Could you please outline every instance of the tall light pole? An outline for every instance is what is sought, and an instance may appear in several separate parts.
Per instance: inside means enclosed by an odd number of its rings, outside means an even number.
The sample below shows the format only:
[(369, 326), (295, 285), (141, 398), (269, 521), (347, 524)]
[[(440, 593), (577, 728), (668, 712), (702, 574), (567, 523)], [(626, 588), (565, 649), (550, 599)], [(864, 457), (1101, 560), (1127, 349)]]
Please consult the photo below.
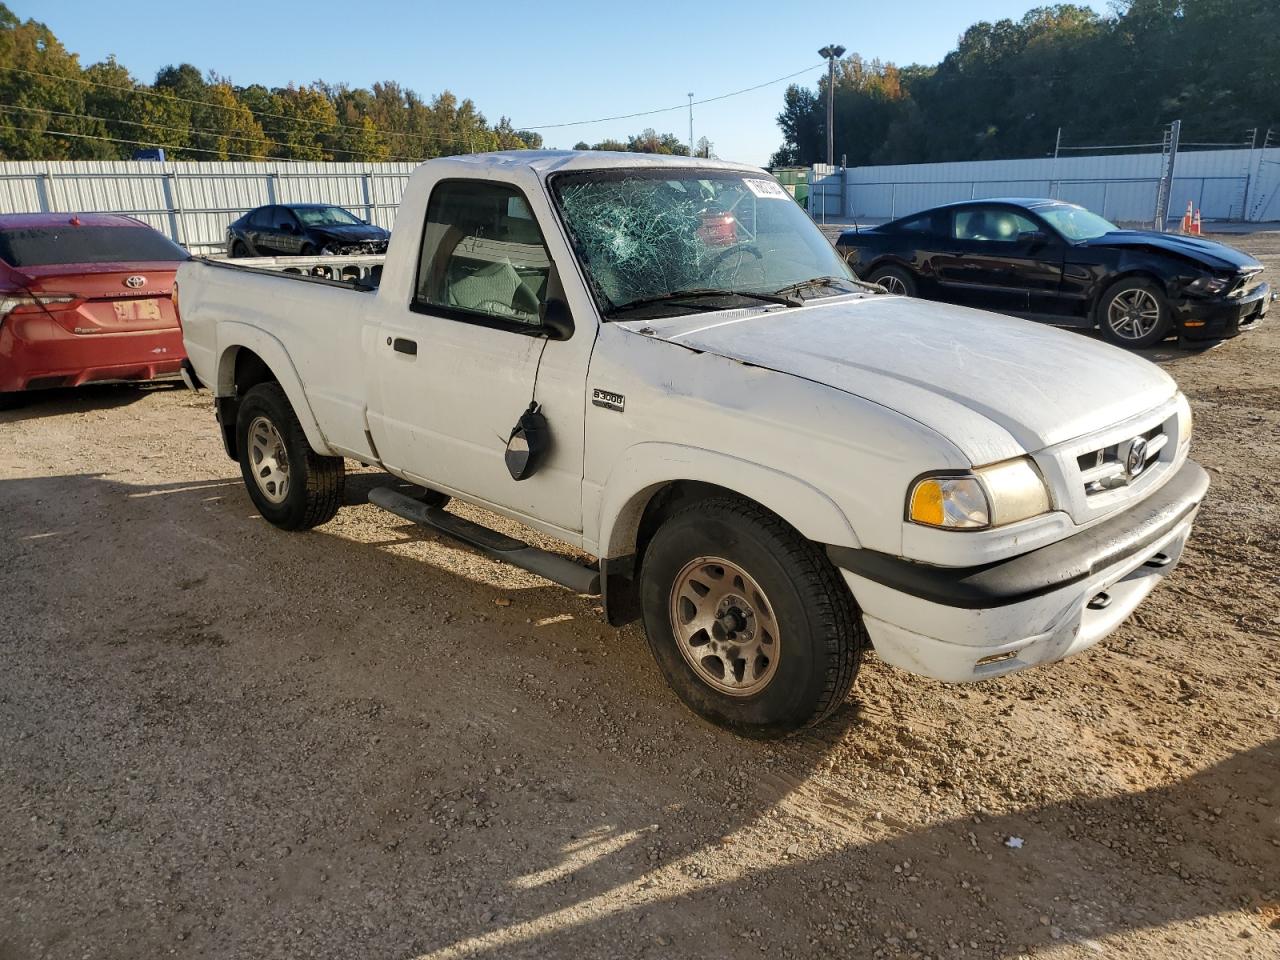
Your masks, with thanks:
[(835, 44), (829, 44), (818, 51), (828, 62), (827, 118), (826, 122), (827, 144), (827, 166), (834, 166), (834, 110), (833, 106), (835, 61), (845, 53), (845, 47)]
[(692, 158), (694, 155), (693, 124), (693, 115), (692, 110), (694, 93), (690, 91), (687, 95), (689, 100), (689, 153)]

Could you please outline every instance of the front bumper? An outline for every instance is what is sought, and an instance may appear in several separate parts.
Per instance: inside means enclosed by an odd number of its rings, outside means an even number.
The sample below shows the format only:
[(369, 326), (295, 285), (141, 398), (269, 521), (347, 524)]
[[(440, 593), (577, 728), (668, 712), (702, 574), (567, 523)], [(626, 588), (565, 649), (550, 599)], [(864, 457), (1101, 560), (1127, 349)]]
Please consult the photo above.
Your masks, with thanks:
[(1234, 337), (1262, 319), (1270, 309), (1272, 293), (1269, 283), (1264, 282), (1241, 298), (1224, 297), (1197, 299), (1189, 298), (1173, 305), (1179, 334), (1184, 340), (1219, 340)]
[(863, 613), (865, 625), (879, 656), (896, 667), (944, 681), (963, 682), (979, 680), (1058, 660), (1091, 646), (1115, 630), (1155, 586), (1177, 566), (1209, 481), (1204, 469), (1188, 460), (1173, 478), (1145, 500), (1120, 515), (1063, 540), (1019, 556), (975, 567), (934, 567), (864, 550), (831, 547), (828, 554), (841, 570)]

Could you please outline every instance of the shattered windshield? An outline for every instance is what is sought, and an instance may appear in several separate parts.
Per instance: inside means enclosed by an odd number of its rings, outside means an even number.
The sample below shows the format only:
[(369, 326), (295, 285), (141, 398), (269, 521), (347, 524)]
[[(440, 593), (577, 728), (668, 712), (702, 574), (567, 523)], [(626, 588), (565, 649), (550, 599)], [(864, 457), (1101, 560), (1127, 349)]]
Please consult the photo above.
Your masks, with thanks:
[(551, 179), (552, 193), (605, 318), (670, 316), (695, 311), (792, 302), (790, 296), (809, 298), (853, 292), (859, 288), (844, 262), (806, 214), (777, 182), (767, 176), (705, 169), (619, 169), (560, 174)]

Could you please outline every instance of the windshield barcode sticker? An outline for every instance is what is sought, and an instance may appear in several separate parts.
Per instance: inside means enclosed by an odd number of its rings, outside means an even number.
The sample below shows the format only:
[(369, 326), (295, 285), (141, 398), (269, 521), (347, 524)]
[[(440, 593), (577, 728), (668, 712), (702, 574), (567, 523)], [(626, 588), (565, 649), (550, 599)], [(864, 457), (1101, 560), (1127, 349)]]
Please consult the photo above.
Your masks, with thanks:
[(780, 184), (772, 180), (756, 179), (744, 179), (743, 181), (746, 186), (756, 197), (770, 199), (790, 199), (790, 196)]

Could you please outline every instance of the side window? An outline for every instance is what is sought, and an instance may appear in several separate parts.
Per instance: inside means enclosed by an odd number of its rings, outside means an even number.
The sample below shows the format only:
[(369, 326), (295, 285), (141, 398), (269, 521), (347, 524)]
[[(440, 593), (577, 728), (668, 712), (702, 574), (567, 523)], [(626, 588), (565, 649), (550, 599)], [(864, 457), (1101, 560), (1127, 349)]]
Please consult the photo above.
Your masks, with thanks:
[(927, 235), (935, 233), (934, 215), (930, 212), (899, 222), (895, 232), (919, 235)]
[(1026, 217), (1002, 207), (979, 207), (955, 212), (953, 221), (954, 227), (953, 238), (962, 240), (1016, 243), (1022, 234), (1037, 232), (1039, 228)]
[(296, 217), (288, 207), (282, 206), (275, 206), (271, 208), (272, 223), (271, 226), (278, 229), (290, 226), (295, 228), (299, 225)]
[(498, 320), (514, 325), (539, 325), (550, 269), (550, 258), (537, 223), (521, 191), (511, 186), (490, 182), (457, 180), (440, 182), (433, 191), (428, 206), (415, 290), (414, 306), (444, 312), (462, 320)]
[(249, 221), (249, 225), (253, 228), (258, 229), (266, 229), (274, 226), (273, 216), (276, 208), (272, 206), (263, 206), (254, 211)]

